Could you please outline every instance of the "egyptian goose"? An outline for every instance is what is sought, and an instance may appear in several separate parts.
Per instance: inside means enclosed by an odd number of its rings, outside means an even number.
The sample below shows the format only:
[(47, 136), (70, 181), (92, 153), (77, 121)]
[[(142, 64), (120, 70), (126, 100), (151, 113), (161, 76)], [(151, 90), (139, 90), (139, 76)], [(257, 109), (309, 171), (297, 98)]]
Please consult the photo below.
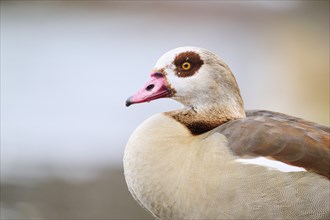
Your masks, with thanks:
[[(180, 47), (166, 53), (159, 59), (154, 68), (150, 79), (142, 89), (127, 99), (126, 105), (147, 102), (160, 98), (169, 97), (183, 104), (183, 108), (168, 112), (156, 114), (141, 124), (130, 137), (125, 150), (124, 159), (124, 173), (129, 190), (138, 203), (159, 219), (326, 219), (330, 219), (330, 163), (329, 128), (315, 123), (283, 114), (269, 111), (245, 111), (237, 83), (229, 67), (213, 53), (204, 49), (193, 47)], [(264, 161), (270, 161), (266, 166)]]

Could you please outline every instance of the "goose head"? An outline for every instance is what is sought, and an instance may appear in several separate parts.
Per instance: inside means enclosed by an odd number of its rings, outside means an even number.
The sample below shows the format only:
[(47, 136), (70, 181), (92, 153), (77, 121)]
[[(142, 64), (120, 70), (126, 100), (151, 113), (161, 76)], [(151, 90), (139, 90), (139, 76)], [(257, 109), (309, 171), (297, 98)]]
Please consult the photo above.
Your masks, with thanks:
[(228, 119), (233, 119), (245, 117), (243, 102), (237, 83), (234, 76), (228, 66), (215, 54), (205, 49), (194, 47), (179, 47), (168, 52), (161, 56), (154, 67), (149, 79), (145, 86), (136, 93), (127, 99), (126, 104), (128, 106), (132, 104), (147, 102), (161, 98), (171, 98), (183, 104), (185, 109), (189, 109), (195, 112), (206, 113), (211, 111), (222, 112)]

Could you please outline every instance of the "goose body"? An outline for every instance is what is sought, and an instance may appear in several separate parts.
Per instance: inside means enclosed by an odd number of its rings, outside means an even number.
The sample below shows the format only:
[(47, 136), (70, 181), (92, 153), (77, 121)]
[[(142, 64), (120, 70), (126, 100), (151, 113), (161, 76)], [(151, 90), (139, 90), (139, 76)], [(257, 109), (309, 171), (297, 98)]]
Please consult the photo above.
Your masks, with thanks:
[[(124, 157), (125, 177), (129, 190), (138, 203), (159, 219), (326, 219), (330, 219), (330, 183), (329, 179), (330, 169), (329, 128), (286, 115), (268, 111), (244, 111), (243, 105), (235, 79), (227, 66), (218, 57), (207, 50), (193, 47), (183, 47), (168, 52), (158, 61), (149, 81), (144, 88), (128, 99), (128, 105), (165, 97), (175, 98), (185, 106), (181, 109), (157, 114), (143, 122), (132, 134), (126, 146)], [(259, 158), (273, 161), (285, 167), (284, 171), (275, 167), (268, 167), (254, 162)], [(187, 67), (180, 71), (186, 61), (190, 61)]]

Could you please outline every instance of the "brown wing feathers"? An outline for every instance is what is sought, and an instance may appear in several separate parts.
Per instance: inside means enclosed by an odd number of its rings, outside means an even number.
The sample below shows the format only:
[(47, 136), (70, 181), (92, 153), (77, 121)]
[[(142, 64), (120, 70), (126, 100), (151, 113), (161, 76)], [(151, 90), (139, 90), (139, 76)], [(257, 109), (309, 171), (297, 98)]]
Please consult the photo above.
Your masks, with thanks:
[(330, 127), (318, 124), (314, 122), (307, 121), (303, 119), (295, 117), (281, 113), (271, 111), (263, 110), (248, 110), (245, 112), (247, 117), (259, 116), (263, 116), (268, 117), (275, 118), (296, 122), (314, 127), (322, 130), (328, 133), (330, 133)]
[(235, 154), (242, 156), (244, 155), (272, 157), (272, 158), (291, 165), (302, 167), (320, 174), (330, 179), (330, 144), (329, 127), (320, 125), (297, 118), (283, 114), (269, 111), (246, 111), (247, 118), (231, 121), (226, 123), (216, 129), (227, 137), (229, 146)]

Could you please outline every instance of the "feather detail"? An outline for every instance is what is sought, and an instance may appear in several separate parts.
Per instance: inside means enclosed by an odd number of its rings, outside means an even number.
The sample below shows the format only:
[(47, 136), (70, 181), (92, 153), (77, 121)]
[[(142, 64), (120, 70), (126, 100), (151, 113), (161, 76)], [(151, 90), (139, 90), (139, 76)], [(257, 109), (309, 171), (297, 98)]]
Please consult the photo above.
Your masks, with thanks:
[(253, 156), (266, 156), (294, 166), (302, 167), (309, 171), (313, 171), (330, 179), (330, 144), (328, 128), (304, 120), (283, 114), (269, 111), (246, 111), (247, 117), (231, 121), (219, 126), (216, 130), (227, 137), (229, 146), (236, 155), (242, 156), (246, 155)]

